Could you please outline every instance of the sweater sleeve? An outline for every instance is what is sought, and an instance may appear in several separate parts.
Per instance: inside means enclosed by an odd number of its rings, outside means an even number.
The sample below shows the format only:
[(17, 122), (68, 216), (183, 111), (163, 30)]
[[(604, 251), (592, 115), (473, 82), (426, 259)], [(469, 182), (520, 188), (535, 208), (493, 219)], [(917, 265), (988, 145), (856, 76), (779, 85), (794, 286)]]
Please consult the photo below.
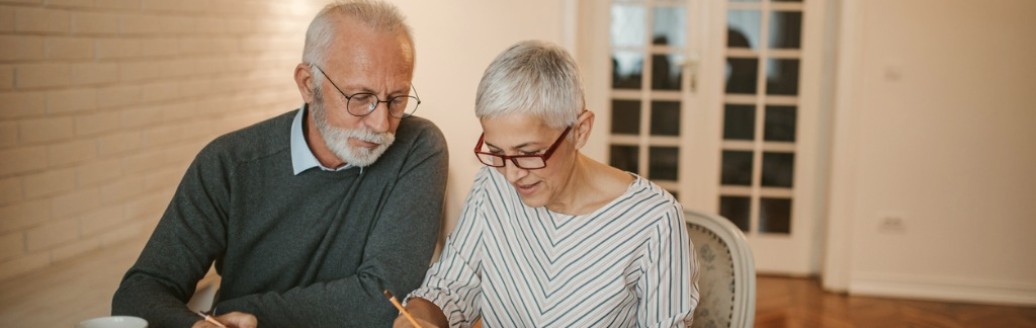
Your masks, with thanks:
[(486, 169), (482, 169), (477, 177), (473, 187), (468, 196), (457, 227), (450, 235), (439, 259), (428, 271), (422, 286), (409, 295), (407, 299), (418, 297), (428, 300), (442, 309), (451, 327), (468, 327), (480, 316), (481, 284), (481, 257), (478, 249), (481, 242), (483, 230), (482, 207), (485, 191), (483, 187), (488, 176)]
[(197, 281), (203, 277), (216, 257), (225, 246), (224, 241), (228, 190), (222, 166), (210, 145), (200, 153), (189, 167), (164, 214), (136, 262), (126, 273), (113, 298), (112, 315), (131, 315), (145, 318), (152, 327), (188, 327), (198, 320), (198, 316), (190, 311), (184, 304), (194, 293)]
[(692, 252), (681, 208), (677, 205), (671, 210), (667, 211), (655, 227), (644, 268), (644, 274), (638, 282), (636, 287), (640, 294), (637, 315), (638, 327), (685, 327), (685, 322), (689, 323), (698, 301), (698, 289), (694, 279), (697, 268)]
[(382, 294), (383, 287), (398, 295), (405, 295), (420, 285), (422, 276), (427, 268), (434, 250), (442, 214), (447, 172), (448, 156), (445, 140), (440, 131), (428, 122), (408, 150), (393, 187), (386, 191), (385, 200), (377, 212), (377, 218), (362, 252), (362, 262), (354, 275), (291, 288), (285, 291), (259, 293), (221, 301), (216, 306), (217, 314), (238, 311), (256, 314), (262, 327), (367, 327), (389, 325), (398, 313)]

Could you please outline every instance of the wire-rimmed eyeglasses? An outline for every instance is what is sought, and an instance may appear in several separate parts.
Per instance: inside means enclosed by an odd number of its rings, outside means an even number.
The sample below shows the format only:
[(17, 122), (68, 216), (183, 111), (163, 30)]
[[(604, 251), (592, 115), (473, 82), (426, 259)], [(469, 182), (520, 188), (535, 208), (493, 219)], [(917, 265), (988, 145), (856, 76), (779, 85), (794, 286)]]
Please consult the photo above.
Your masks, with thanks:
[(358, 92), (350, 95), (341, 90), (327, 74), (318, 66), (314, 64), (310, 64), (324, 75), (327, 79), (338, 92), (347, 99), (347, 104), (346, 108), (348, 113), (354, 116), (361, 117), (366, 116), (375, 111), (380, 103), (386, 103), (389, 113), (392, 117), (399, 118), (413, 114), (421, 103), (415, 87), (411, 86), (414, 95), (405, 95), (391, 96), (386, 100), (380, 100), (375, 93), (367, 92)]
[(495, 154), (481, 151), (484, 141), (484, 132), (480, 137), (475, 147), (474, 152), (480, 161), (485, 165), (493, 167), (504, 167), (509, 159), (516, 167), (527, 170), (540, 169), (545, 167), (547, 161), (559, 146), (571, 129), (571, 126), (566, 128), (558, 138), (543, 154), (523, 155), (512, 155), (514, 156)]

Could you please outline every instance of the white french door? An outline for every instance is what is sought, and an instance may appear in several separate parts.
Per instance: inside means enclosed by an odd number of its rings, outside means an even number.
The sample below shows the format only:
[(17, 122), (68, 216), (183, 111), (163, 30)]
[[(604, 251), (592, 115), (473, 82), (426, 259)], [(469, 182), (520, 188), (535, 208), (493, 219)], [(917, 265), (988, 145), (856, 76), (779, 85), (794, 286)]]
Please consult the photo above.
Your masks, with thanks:
[(801, 275), (817, 273), (820, 248), (818, 220), (824, 202), (820, 177), (819, 106), (823, 0), (624, 0), (602, 1), (585, 0), (580, 3), (579, 57), (586, 78), (590, 105), (599, 117), (593, 142), (602, 159), (612, 165), (646, 177), (673, 193), (685, 207), (722, 214), (743, 230), (753, 248), (758, 271)]

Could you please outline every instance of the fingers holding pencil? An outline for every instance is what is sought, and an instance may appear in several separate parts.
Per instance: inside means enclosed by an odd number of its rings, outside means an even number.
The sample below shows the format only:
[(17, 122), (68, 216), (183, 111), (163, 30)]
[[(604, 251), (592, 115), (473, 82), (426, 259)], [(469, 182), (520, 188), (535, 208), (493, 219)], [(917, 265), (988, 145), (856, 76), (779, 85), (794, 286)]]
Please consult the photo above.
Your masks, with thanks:
[(252, 314), (235, 311), (214, 317), (200, 312), (196, 312), (202, 319), (192, 326), (192, 328), (209, 328), (213, 327), (222, 328), (257, 328), (258, 324), (257, 318)]
[(210, 323), (220, 328), (227, 328), (227, 326), (226, 326), (211, 316), (202, 312), (198, 311), (197, 314), (204, 319), (205, 322)]
[[(416, 328), (411, 321), (404, 316), (400, 315), (394, 320), (392, 328)], [(414, 320), (424, 328), (439, 328), (439, 326), (424, 320), (420, 318), (415, 317)]]
[[(385, 289), (384, 294), (389, 300), (400, 312), (414, 328), (424, 328), (425, 326), (419, 323), (400, 303), (394, 296), (391, 292)], [(397, 322), (399, 321), (397, 318)]]

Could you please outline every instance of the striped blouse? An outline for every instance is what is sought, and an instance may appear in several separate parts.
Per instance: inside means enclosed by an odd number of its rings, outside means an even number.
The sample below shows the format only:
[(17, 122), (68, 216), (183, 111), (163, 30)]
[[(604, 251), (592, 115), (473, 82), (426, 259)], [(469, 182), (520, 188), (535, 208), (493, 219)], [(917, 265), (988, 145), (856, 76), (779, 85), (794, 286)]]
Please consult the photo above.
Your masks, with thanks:
[(512, 185), (495, 169), (483, 168), (477, 175), (458, 224), (448, 239), (440, 258), (427, 272), (423, 285), (408, 296), (427, 299), (442, 308), (452, 327), (468, 327), (480, 316), (485, 327), (682, 327), (689, 322), (698, 301), (698, 289), (692, 278), (697, 267), (691, 252), (681, 207), (671, 195), (649, 181), (637, 176), (624, 194), (591, 214), (574, 216), (552, 212), (544, 207), (533, 208), (524, 205)]

